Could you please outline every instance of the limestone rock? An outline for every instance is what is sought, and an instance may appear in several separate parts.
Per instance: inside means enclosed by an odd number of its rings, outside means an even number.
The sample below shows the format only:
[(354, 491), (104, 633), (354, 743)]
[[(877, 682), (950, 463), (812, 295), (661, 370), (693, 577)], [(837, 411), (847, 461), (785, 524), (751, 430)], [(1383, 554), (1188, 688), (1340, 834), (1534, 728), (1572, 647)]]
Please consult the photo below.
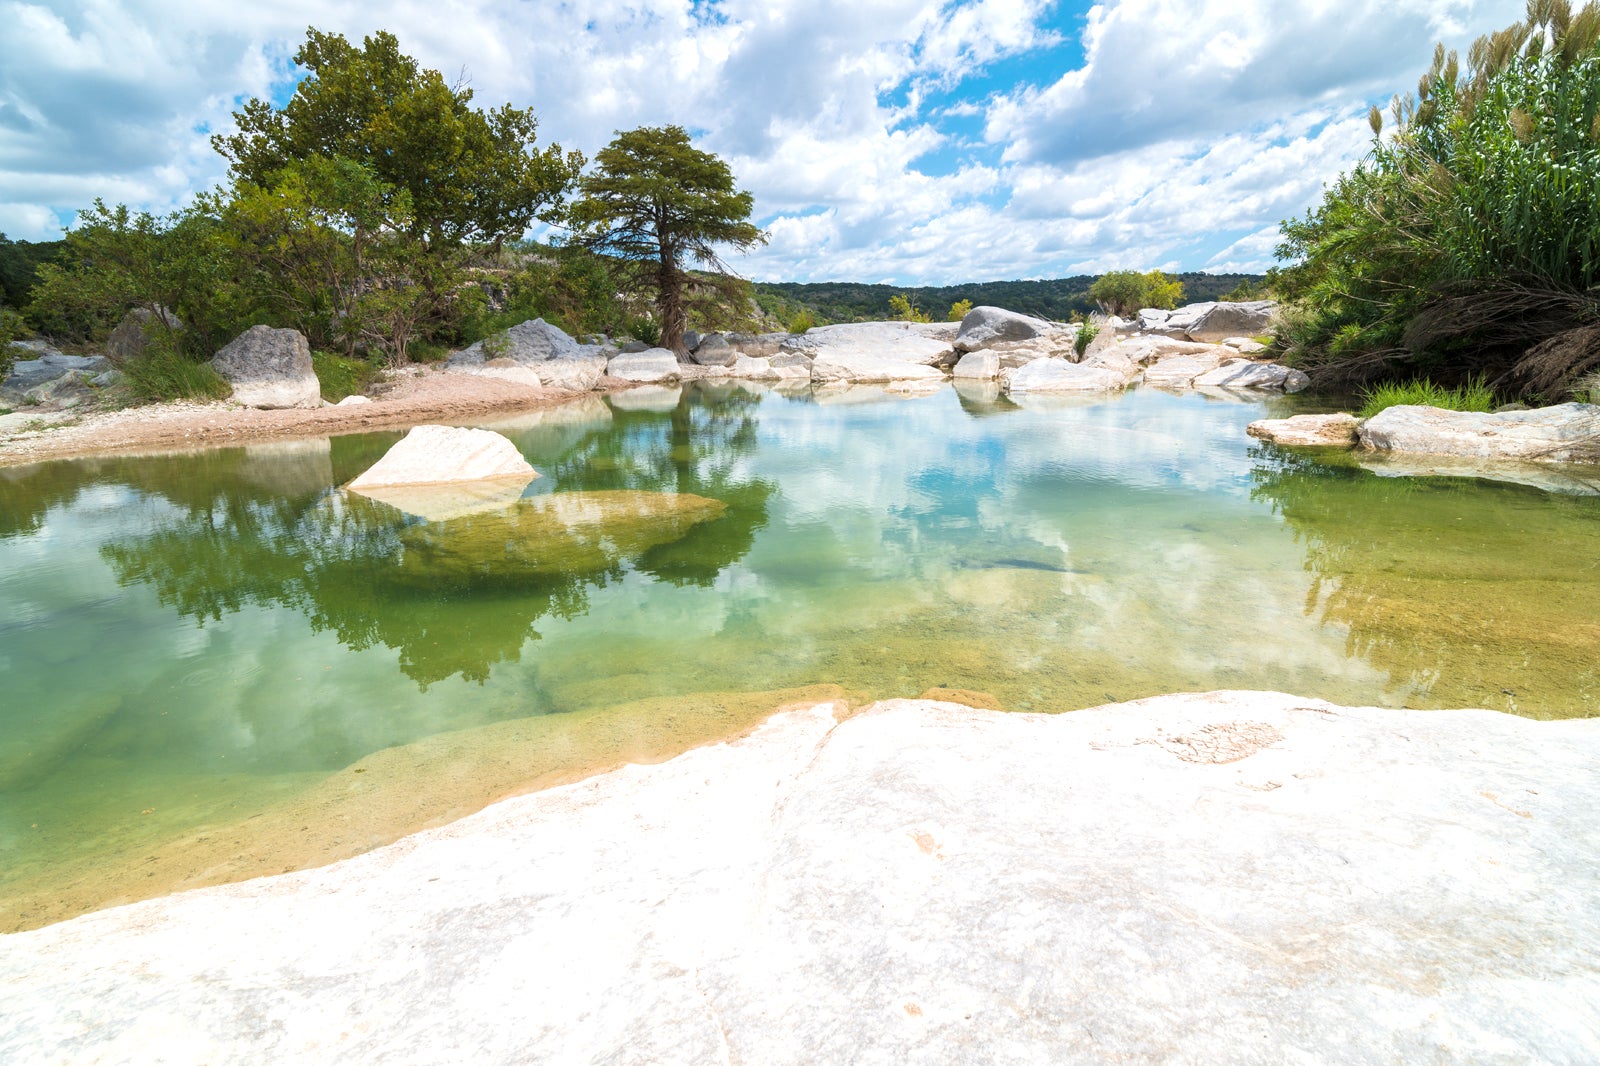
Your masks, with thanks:
[(1304, 389), (1309, 383), (1309, 378), (1302, 371), (1272, 363), (1259, 363), (1243, 359), (1236, 359), (1225, 363), (1219, 368), (1194, 378), (1193, 385), (1203, 387), (1207, 386), (1234, 389), (1256, 389), (1275, 390), (1291, 393)]
[(480, 365), (492, 360), (504, 359), (518, 365), (532, 365), (555, 359), (575, 359), (586, 353), (584, 347), (558, 327), (539, 318), (518, 324), (475, 343), (450, 357), (447, 364), (452, 367)]
[(1144, 335), (1123, 340), (1116, 346), (1118, 350), (1138, 364), (1147, 365), (1174, 355), (1210, 355), (1218, 358), (1235, 356), (1234, 351), (1221, 351), (1216, 345), (1200, 344), (1181, 339), (1159, 335)]
[(691, 358), (694, 363), (705, 366), (732, 366), (742, 353), (731, 344), (723, 334), (715, 333), (704, 336), (694, 349)]
[[(786, 711), (741, 739), (525, 796), (331, 866), (153, 900), (6, 937), (0, 956), (0, 1061), (126, 1061), (163, 1055), (192, 1062), (429, 1062), (478, 1061), (691, 1063), (1004, 1062), (1589, 1062), (1600, 1059), (1600, 1018), (1592, 1008), (1600, 955), (1599, 720), (1540, 722), (1489, 712), (1345, 708), (1274, 692), (1178, 695), (1059, 715), (1005, 714), (944, 703), (890, 700), (848, 717), (843, 703)], [(575, 560), (613, 566), (616, 550), (580, 553), (590, 541), (531, 512), (520, 524), (573, 539)], [(489, 522), (489, 550), (503, 550), (505, 533)]]
[(1126, 375), (1110, 368), (1070, 363), (1060, 359), (1047, 358), (1035, 360), (1011, 372), (1006, 384), (1008, 393), (1068, 391), (1111, 391), (1123, 389), (1129, 383)]
[(813, 379), (818, 381), (853, 380), (867, 382), (897, 380), (927, 376), (924, 371), (950, 360), (954, 324), (936, 323), (870, 322), (842, 324), (813, 328), (803, 335), (790, 337), (784, 344), (784, 350), (802, 354), (813, 359)]
[(954, 368), (953, 376), (957, 379), (993, 379), (997, 377), (1000, 369), (999, 354), (991, 350), (980, 350), (964, 354)]
[(1148, 331), (1164, 325), (1171, 313), (1170, 310), (1148, 308), (1139, 310), (1137, 317), (1141, 329)]
[(24, 403), (47, 408), (62, 409), (77, 407), (96, 398), (98, 391), (89, 372), (82, 370), (70, 370), (65, 373), (27, 391), (24, 396)]
[(171, 311), (161, 306), (154, 310), (144, 307), (138, 307), (129, 311), (107, 338), (105, 344), (106, 356), (119, 363), (140, 357), (144, 354), (148, 340), (146, 326), (159, 321), (174, 331), (184, 330), (183, 322)]
[(1273, 328), (1276, 301), (1252, 301), (1248, 302), (1220, 302), (1204, 305), (1204, 310), (1193, 315), (1183, 326), (1184, 331), (1191, 340), (1202, 342), (1220, 342), (1229, 337), (1242, 336), (1247, 337), (1267, 333)]
[(622, 354), (634, 354), (648, 351), (652, 346), (644, 341), (634, 340), (630, 340), (623, 345), (620, 350)]
[(1243, 355), (1255, 355), (1268, 351), (1267, 346), (1248, 337), (1229, 337), (1220, 342), (1225, 346), (1233, 349)]
[(795, 351), (781, 350), (774, 354), (767, 357), (770, 365), (776, 369), (793, 368), (803, 368), (806, 372), (805, 376), (809, 377), (812, 358), (804, 353)]
[(606, 367), (606, 375), (623, 380), (644, 383), (655, 383), (678, 380), (681, 376), (680, 365), (675, 354), (664, 348), (656, 348), (642, 353), (632, 354), (619, 354), (612, 357)]
[(1250, 436), (1278, 444), (1296, 446), (1335, 446), (1348, 447), (1354, 444), (1359, 421), (1354, 415), (1345, 413), (1298, 415), (1283, 419), (1260, 420), (1249, 424), (1246, 430)]
[(350, 482), (347, 488), (356, 491), (385, 487), (470, 482), (501, 478), (520, 479), (524, 485), (538, 475), (509, 439), (493, 431), (421, 424), (414, 428), (369, 469)]
[(538, 364), (535, 369), (541, 385), (548, 387), (583, 392), (592, 390), (607, 371), (608, 359), (605, 355), (593, 354), (574, 357), (549, 360)]
[(811, 379), (818, 383), (877, 383), (912, 379), (943, 380), (943, 374), (934, 366), (867, 351), (853, 351), (833, 347), (819, 352), (811, 363)]
[(102, 356), (74, 357), (49, 348), (38, 349), (20, 344), (16, 347), (41, 352), (37, 358), (19, 359), (14, 363), (11, 371), (0, 385), (0, 398), (13, 405), (25, 402), (28, 393), (69, 374), (77, 373), (91, 379), (112, 371), (113, 367), (110, 361)]
[(991, 306), (980, 306), (972, 309), (962, 320), (954, 342), (956, 350), (964, 353), (992, 346), (995, 342), (1031, 340), (1051, 332), (1056, 328), (1048, 321)]
[(233, 388), (233, 399), (242, 405), (259, 408), (315, 408), (321, 405), (320, 387), (313, 368), (309, 346), (305, 336), (295, 330), (256, 325), (250, 328), (218, 351), (210, 364)]
[[(739, 352), (735, 352), (735, 360), (728, 366), (733, 376), (750, 379), (774, 379), (780, 376), (774, 369), (769, 359), (764, 358), (751, 357)], [(795, 368), (788, 368), (792, 374)], [(806, 371), (808, 377), (810, 371)]]
[(369, 397), (362, 395), (349, 395), (340, 399), (334, 406), (350, 406), (370, 404), (372, 402)]
[(1364, 422), (1359, 429), (1360, 443), (1370, 448), (1400, 452), (1535, 461), (1572, 462), (1600, 462), (1600, 407), (1588, 404), (1569, 403), (1543, 408), (1494, 414), (1448, 411), (1426, 406), (1403, 405), (1388, 408)]
[(761, 334), (732, 333), (726, 334), (727, 344), (751, 357), (772, 357), (779, 352), (790, 335), (786, 333), (773, 332)]
[(1145, 371), (1144, 385), (1168, 388), (1187, 388), (1201, 376), (1217, 369), (1221, 363), (1221, 358), (1213, 352), (1173, 355), (1158, 359), (1150, 364)]

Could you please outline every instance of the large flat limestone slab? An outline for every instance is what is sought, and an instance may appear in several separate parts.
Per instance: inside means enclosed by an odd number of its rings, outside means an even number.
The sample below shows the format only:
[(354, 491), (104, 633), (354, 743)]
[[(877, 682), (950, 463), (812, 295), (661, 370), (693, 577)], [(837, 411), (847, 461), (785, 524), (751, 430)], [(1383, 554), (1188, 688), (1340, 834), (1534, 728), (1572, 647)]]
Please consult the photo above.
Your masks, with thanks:
[(331, 867), (149, 901), (0, 939), (0, 1061), (819, 1063), (1161, 1061), (1167, 1062), (1600, 1062), (1600, 721), (1534, 722), (1483, 711), (1415, 712), (1344, 708), (1269, 692), (1162, 697), (1063, 716), (1007, 715), (921, 701), (889, 701), (838, 724), (832, 704), (782, 713), (747, 739), (520, 798)]

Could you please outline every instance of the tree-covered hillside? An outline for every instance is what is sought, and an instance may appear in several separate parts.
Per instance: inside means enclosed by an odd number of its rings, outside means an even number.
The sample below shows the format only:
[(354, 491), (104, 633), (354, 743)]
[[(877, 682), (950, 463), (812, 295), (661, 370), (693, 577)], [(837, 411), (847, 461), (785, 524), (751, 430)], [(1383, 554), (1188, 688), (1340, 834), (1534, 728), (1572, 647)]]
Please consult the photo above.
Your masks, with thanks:
[[(801, 310), (809, 310), (819, 322), (842, 322), (891, 318), (890, 299), (899, 294), (907, 297), (914, 306), (940, 320), (953, 304), (968, 299), (975, 305), (991, 305), (1055, 320), (1069, 320), (1074, 314), (1085, 315), (1097, 308), (1088, 293), (1097, 276), (1080, 275), (1062, 279), (975, 282), (941, 287), (908, 287), (848, 282), (796, 283), (758, 283), (755, 287), (756, 300), (766, 312), (787, 323)], [(1175, 275), (1183, 286), (1183, 302), (1197, 302), (1220, 299), (1245, 285), (1259, 283), (1261, 275), (1185, 273)]]

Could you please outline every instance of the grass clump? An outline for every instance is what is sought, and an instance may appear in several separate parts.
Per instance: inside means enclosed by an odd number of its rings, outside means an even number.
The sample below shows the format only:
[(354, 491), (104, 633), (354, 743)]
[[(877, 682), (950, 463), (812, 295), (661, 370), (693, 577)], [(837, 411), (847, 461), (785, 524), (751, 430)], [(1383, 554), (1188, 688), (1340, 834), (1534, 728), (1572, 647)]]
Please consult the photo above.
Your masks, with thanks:
[(144, 402), (156, 402), (186, 399), (223, 399), (231, 394), (232, 388), (209, 364), (191, 361), (173, 349), (150, 345), (139, 358), (129, 360), (122, 367), (126, 385), (136, 400)]
[(1480, 375), (1455, 388), (1445, 388), (1426, 379), (1421, 379), (1403, 383), (1387, 382), (1379, 384), (1362, 392), (1363, 404), (1358, 417), (1369, 418), (1390, 407), (1405, 405), (1428, 406), (1452, 411), (1490, 412), (1494, 406), (1494, 394)]
[(378, 375), (378, 368), (366, 360), (347, 357), (321, 350), (312, 352), (313, 367), (319, 382), (322, 397), (329, 402), (336, 402), (349, 396), (363, 394)]
[(1080, 328), (1074, 340), (1074, 349), (1080, 360), (1090, 344), (1100, 332), (1100, 327), (1086, 322)]

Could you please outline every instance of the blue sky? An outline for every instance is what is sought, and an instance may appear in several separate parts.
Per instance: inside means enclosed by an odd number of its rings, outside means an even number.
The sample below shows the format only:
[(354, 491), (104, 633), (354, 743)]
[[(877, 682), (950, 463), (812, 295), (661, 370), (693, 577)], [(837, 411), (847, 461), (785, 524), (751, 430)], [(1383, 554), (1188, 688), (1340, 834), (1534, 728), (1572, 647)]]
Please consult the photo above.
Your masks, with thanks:
[(1259, 270), (1271, 263), (1278, 221), (1308, 209), (1327, 182), (1367, 150), (1366, 108), (1416, 84), (1438, 39), (1455, 48), (1521, 17), (1521, 0), (1061, 0), (523, 0), (395, 0), (381, 5), (343, 0), (216, 3), (212, 0), (0, 0), (0, 230), (15, 238), (48, 239), (95, 197), (166, 211), (221, 180), (225, 169), (206, 141), (249, 96), (281, 98), (293, 83), (288, 58), (310, 24), (355, 38), (385, 28), (426, 65), (469, 80), (484, 107), (510, 101), (540, 114), (540, 138), (593, 155), (618, 129), (677, 122), (730, 162), (773, 239), (733, 265), (754, 279), (883, 281), (910, 284), (1059, 276), (1110, 269)]

